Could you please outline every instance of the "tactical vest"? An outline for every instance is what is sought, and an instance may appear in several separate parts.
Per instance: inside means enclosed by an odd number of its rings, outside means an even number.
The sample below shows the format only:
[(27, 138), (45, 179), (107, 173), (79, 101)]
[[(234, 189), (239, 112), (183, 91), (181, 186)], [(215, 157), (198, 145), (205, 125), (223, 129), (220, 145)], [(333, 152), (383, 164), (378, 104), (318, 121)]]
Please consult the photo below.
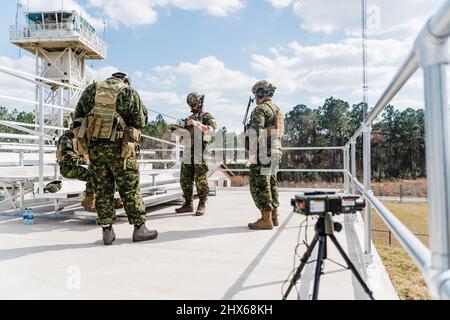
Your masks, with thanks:
[(266, 128), (268, 131), (268, 137), (270, 137), (274, 134), (275, 134), (280, 138), (284, 137), (285, 131), (285, 119), (284, 115), (278, 107), (272, 101), (268, 101), (263, 104), (270, 108), (274, 114), (274, 123)]
[[(63, 153), (61, 144), (62, 138), (59, 139), (57, 143), (57, 149), (56, 153), (57, 163), (60, 163), (64, 156), (70, 154), (73, 158), (81, 157), (87, 161), (89, 160), (88, 152), (87, 147), (83, 142), (83, 141), (77, 138), (77, 135), (79, 128), (72, 131), (67, 131), (63, 134), (67, 139), (71, 140), (71, 150), (67, 150)], [(72, 137), (68, 137), (71, 132)]]
[(123, 138), (123, 134), (118, 129), (118, 125), (125, 129), (125, 125), (123, 120), (116, 110), (116, 105), (118, 97), (121, 91), (129, 86), (123, 82), (120, 82), (116, 84), (108, 84), (106, 81), (97, 83), (95, 101), (95, 105), (88, 118), (87, 128), (89, 128), (88, 137), (88, 141), (96, 141), (99, 139), (107, 139), (113, 142)]

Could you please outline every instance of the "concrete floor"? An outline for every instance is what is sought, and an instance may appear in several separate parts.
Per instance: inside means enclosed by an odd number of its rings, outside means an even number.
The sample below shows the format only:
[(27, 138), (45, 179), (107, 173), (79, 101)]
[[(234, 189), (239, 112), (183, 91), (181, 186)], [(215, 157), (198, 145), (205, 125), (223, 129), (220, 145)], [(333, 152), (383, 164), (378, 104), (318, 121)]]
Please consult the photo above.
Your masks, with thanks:
[[(23, 225), (21, 219), (0, 216), (0, 299), (224, 299), (277, 300), (282, 298), (282, 286), (293, 268), (295, 250), (300, 224), (305, 217), (291, 213), (290, 200), (294, 193), (281, 192), (281, 204), (282, 226), (275, 230), (254, 232), (247, 229), (248, 222), (256, 220), (257, 214), (248, 191), (220, 191), (217, 196), (210, 198), (207, 215), (200, 218), (189, 215), (174, 215), (172, 206), (159, 207), (151, 213), (149, 225), (160, 232), (159, 240), (134, 245), (130, 239), (133, 228), (122, 221), (115, 226), (117, 240), (114, 246), (104, 247), (101, 242), (101, 231), (89, 221), (37, 219), (34, 226)], [(336, 219), (345, 223), (344, 231), (336, 236), (374, 290), (376, 299), (397, 299), (396, 294), (377, 256), (369, 269), (361, 268), (361, 254), (362, 224), (359, 217), (354, 224), (350, 216), (341, 216)], [(331, 262), (327, 262), (321, 282), (320, 299), (367, 299), (366, 295), (350, 272)], [(315, 264), (309, 264), (298, 286), (300, 298), (307, 300), (310, 296)], [(329, 247), (329, 257), (340, 263), (344, 263), (330, 242)], [(314, 221), (310, 221), (308, 232), (310, 242), (314, 232)], [(295, 290), (290, 295), (290, 299), (298, 299)], [(298, 254), (303, 254), (306, 246), (301, 246)]]

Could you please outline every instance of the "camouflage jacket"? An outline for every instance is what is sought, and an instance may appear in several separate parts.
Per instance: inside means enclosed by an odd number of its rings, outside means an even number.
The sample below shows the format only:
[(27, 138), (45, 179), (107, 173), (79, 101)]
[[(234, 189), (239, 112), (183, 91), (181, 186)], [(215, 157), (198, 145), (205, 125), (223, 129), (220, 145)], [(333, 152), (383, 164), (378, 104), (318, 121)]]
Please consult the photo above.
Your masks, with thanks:
[[(269, 106), (264, 103), (257, 106), (253, 111), (250, 118), (249, 123), (247, 126), (247, 130), (253, 130), (256, 132), (259, 142), (262, 137), (265, 130), (271, 126), (275, 124), (276, 119), (275, 114)], [(271, 138), (268, 134), (267, 139), (267, 145), (268, 155), (274, 152), (281, 153), (281, 139), (276, 139), (273, 144)]]
[(204, 125), (209, 127), (209, 133), (205, 135), (204, 133), (203, 137), (203, 140), (208, 143), (211, 142), (212, 138), (214, 135), (217, 128), (216, 120), (214, 118), (210, 113), (206, 112), (202, 112), (199, 117), (197, 114), (193, 114), (186, 119), (189, 120), (193, 120), (201, 122)]
[[(130, 87), (125, 87), (119, 94), (117, 101), (117, 111), (124, 120), (126, 125), (139, 129), (144, 129), (148, 123), (148, 113), (138, 93)], [(95, 83), (88, 86), (83, 93), (77, 105), (75, 113), (75, 119), (85, 118), (93, 109), (95, 105), (96, 87)], [(115, 78), (110, 78), (106, 80), (109, 84), (114, 84), (122, 81)]]
[(73, 140), (75, 137), (74, 133), (70, 130), (66, 130), (63, 134), (58, 140), (57, 144), (60, 155), (60, 159), (58, 162), (62, 165), (70, 165), (79, 166), (87, 164), (86, 160), (76, 153)]

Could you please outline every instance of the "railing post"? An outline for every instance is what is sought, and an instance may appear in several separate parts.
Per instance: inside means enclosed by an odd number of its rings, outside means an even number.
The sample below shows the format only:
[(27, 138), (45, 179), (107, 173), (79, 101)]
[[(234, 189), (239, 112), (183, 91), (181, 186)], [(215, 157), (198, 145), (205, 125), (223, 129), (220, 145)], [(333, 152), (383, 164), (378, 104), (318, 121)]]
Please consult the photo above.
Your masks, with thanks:
[(24, 165), (24, 152), (20, 152), (19, 155), (19, 166), (23, 167)]
[(349, 147), (347, 146), (346, 145), (343, 149), (344, 170), (344, 192), (347, 194), (351, 193), (350, 192), (349, 170), (350, 165), (349, 158)]
[[(351, 173), (353, 177), (354, 178), (356, 179), (357, 178), (357, 174), (356, 157), (356, 142), (357, 141), (353, 140), (351, 142)], [(352, 193), (355, 194), (356, 192), (356, 187), (355, 187), (352, 182)]]
[(45, 120), (44, 111), (44, 87), (41, 85), (39, 85), (38, 93), (39, 99), (38, 109), (39, 117), (38, 116), (39, 122), (39, 134), (40, 132), (39, 139), (39, 195), (42, 196), (44, 195), (44, 118)]
[(445, 294), (443, 290), (450, 287), (450, 277), (445, 279), (440, 276), (450, 268), (450, 145), (449, 110), (447, 92), (447, 83), (446, 74), (449, 61), (447, 37), (437, 37), (430, 30), (429, 25), (423, 29), (416, 43), (416, 48), (419, 54), (421, 66), (424, 72), (425, 108), (426, 152), (428, 195), (428, 205), (430, 221), (430, 226), (431, 276), (435, 280), (430, 290), (433, 298), (442, 298)]
[[(59, 102), (59, 106), (62, 107), (64, 106), (64, 90), (63, 88), (59, 88), (58, 90)], [(59, 111), (59, 115), (58, 124), (61, 128), (64, 127), (64, 109), (61, 108)], [(64, 130), (62, 129), (60, 130), (59, 131), (59, 136), (61, 136), (64, 134)]]
[[(372, 192), (371, 183), (371, 130), (372, 130), (371, 126), (365, 126), (363, 133), (363, 159), (364, 167), (363, 165), (364, 177), (364, 186), (366, 191), (370, 193)], [(371, 234), (372, 224), (371, 207), (368, 203), (365, 209), (365, 216), (364, 220), (365, 226), (365, 245), (364, 249), (366, 257), (366, 263), (370, 264), (372, 261), (372, 236)]]

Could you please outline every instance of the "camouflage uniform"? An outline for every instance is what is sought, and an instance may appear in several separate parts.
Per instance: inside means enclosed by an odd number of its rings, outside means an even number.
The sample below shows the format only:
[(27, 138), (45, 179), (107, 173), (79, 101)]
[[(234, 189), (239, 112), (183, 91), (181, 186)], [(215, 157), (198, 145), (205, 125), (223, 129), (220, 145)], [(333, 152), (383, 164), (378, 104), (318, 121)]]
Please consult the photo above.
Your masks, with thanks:
[[(136, 158), (130, 158), (126, 160), (121, 157), (122, 145), (122, 141), (111, 142), (109, 139), (100, 139), (97, 141), (91, 141), (89, 145), (89, 157), (92, 164), (91, 169), (93, 181), (96, 187), (96, 203), (98, 215), (97, 223), (100, 225), (107, 225), (114, 224), (116, 220), (114, 205), (114, 192), (116, 184), (124, 204), (125, 210), (130, 224), (137, 225), (146, 221), (145, 209), (139, 187), (140, 181), (139, 166)], [(138, 129), (142, 129), (148, 124), (148, 116), (147, 111), (140, 98), (138, 93), (128, 86), (121, 90), (117, 98), (116, 107), (116, 111), (123, 119), (126, 125)], [(93, 84), (86, 88), (78, 103), (75, 114), (76, 119), (84, 118), (94, 109), (97, 86)], [(122, 80), (115, 78), (109, 78), (106, 82), (111, 85), (119, 84)]]
[[(199, 198), (202, 201), (206, 201), (209, 194), (208, 178), (207, 176), (209, 169), (207, 164), (208, 152), (207, 150), (209, 143), (205, 141), (205, 135), (200, 134), (194, 136), (203, 137), (203, 142), (197, 142), (202, 144), (202, 152), (203, 152), (200, 163), (196, 164), (195, 153), (194, 147), (191, 148), (190, 159), (183, 159), (183, 162), (181, 166), (181, 175), (180, 180), (184, 198), (187, 204), (193, 200), (193, 194), (194, 182), (196, 186)], [(188, 119), (190, 119), (201, 122), (203, 125), (208, 126), (214, 130), (217, 129), (216, 121), (210, 113), (204, 112), (199, 117), (196, 115), (191, 115)], [(195, 139), (191, 135), (191, 139)], [(209, 134), (207, 137), (211, 137)]]
[[(272, 211), (280, 206), (277, 185), (277, 173), (279, 162), (281, 158), (281, 140), (277, 139), (272, 145), (271, 137), (267, 137), (267, 157), (276, 160), (268, 164), (262, 164), (259, 155), (258, 156), (257, 163), (250, 165), (250, 188), (253, 199), (258, 209), (262, 211)], [(251, 116), (248, 127), (254, 130), (258, 135), (259, 138), (263, 131), (275, 123), (275, 115), (271, 108), (267, 104), (272, 103), (270, 99), (264, 103), (256, 107)]]
[(58, 161), (60, 168), (60, 172), (62, 176), (68, 179), (77, 179), (86, 182), (86, 187), (85, 192), (86, 196), (91, 196), (93, 197), (95, 193), (90, 172), (88, 168), (82, 167), (88, 164), (87, 160), (77, 154), (74, 147), (74, 143), (73, 139), (75, 138), (74, 134), (71, 130), (67, 130), (58, 140), (58, 147), (60, 154), (60, 158)]

